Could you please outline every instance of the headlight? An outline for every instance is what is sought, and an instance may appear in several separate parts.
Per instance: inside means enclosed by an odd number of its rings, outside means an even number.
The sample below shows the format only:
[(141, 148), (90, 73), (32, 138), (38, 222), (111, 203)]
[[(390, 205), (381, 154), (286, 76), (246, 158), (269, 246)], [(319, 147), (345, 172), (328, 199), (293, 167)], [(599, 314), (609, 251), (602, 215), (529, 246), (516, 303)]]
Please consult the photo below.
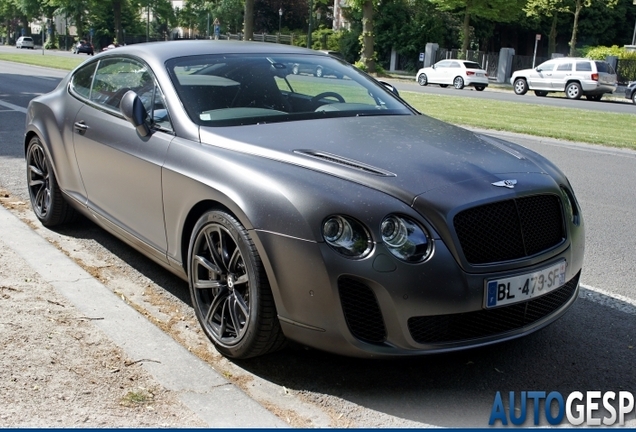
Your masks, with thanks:
[(394, 256), (402, 260), (411, 263), (422, 262), (430, 256), (432, 249), (432, 242), (427, 232), (416, 223), (408, 218), (396, 215), (390, 215), (385, 218), (381, 224), (381, 234), (383, 242)]
[(355, 258), (362, 258), (368, 255), (372, 249), (372, 243), (371, 238), (366, 228), (360, 223), (350, 217), (338, 215), (328, 217), (323, 223), (322, 230), (323, 237), (330, 246), (340, 253), (348, 257)]
[(573, 194), (570, 189), (569, 189), (561, 185), (561, 190), (566, 214), (566, 218), (574, 224), (579, 226), (580, 220), (577, 204)]

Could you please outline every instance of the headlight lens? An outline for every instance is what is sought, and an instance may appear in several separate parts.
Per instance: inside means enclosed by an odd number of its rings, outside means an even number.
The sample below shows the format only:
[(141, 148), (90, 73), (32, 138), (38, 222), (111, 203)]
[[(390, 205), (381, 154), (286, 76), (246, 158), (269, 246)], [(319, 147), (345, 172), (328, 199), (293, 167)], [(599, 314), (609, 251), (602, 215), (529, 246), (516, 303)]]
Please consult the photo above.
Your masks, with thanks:
[(382, 221), (380, 230), (383, 242), (394, 256), (404, 261), (411, 263), (421, 262), (428, 258), (432, 250), (432, 242), (428, 233), (415, 222), (405, 217), (396, 215), (389, 215)]
[(328, 217), (323, 223), (322, 230), (323, 237), (330, 246), (340, 253), (348, 257), (355, 258), (362, 258), (368, 255), (372, 248), (372, 241), (367, 229), (359, 222), (349, 217), (338, 215)]

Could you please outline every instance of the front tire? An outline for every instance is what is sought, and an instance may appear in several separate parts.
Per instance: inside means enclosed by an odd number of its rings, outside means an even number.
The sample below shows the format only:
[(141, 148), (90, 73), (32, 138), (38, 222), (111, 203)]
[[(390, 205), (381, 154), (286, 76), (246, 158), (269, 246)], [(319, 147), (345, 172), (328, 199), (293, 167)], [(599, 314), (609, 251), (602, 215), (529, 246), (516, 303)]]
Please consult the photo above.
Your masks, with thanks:
[(524, 95), (527, 93), (528, 89), (527, 81), (523, 78), (519, 78), (514, 81), (513, 87), (515, 94), (520, 95)]
[(247, 358), (266, 354), (279, 349), (286, 343), (278, 320), (272, 293), (259, 255), (245, 228), (232, 216), (222, 211), (213, 210), (203, 214), (197, 222), (191, 235), (188, 256), (188, 272), (190, 291), (194, 308), (198, 319), (204, 331), (220, 353), (231, 358)]
[(572, 99), (580, 99), (582, 95), (582, 90), (580, 84), (576, 82), (570, 82), (566, 87), (565, 91), (567, 98)]
[(547, 96), (548, 92), (547, 91), (535, 90), (534, 92), (536, 96), (540, 97), (544, 97)]
[(418, 84), (421, 86), (425, 86), (428, 84), (428, 80), (426, 75), (427, 74), (423, 73), (418, 76)]
[(595, 95), (586, 95), (586, 99), (587, 99), (591, 101), (599, 101), (601, 100), (603, 95), (601, 94), (597, 94)]
[(475, 86), (475, 90), (479, 91), (483, 91), (485, 88), (485, 86)]
[(632, 94), (632, 98), (631, 98), (633, 103), (636, 104), (636, 92), (635, 90)]
[(34, 136), (28, 144), (26, 156), (27, 166), (27, 182), (31, 205), (36, 216), (44, 226), (51, 227), (70, 222), (76, 219), (77, 214), (73, 208), (69, 206), (62, 193), (57, 183), (53, 169), (49, 159), (39, 138)]
[(460, 90), (464, 88), (464, 82), (463, 78), (458, 76), (454, 79), (453, 84), (454, 88)]

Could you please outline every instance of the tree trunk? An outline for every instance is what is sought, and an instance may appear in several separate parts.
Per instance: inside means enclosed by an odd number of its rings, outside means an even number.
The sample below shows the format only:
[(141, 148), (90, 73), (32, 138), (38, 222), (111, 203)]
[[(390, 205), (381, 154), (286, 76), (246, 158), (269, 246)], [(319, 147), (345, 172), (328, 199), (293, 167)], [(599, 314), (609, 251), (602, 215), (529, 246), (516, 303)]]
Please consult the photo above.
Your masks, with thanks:
[(548, 56), (551, 57), (552, 55), (556, 50), (557, 22), (558, 14), (556, 11), (553, 13), (553, 17), (551, 29), (549, 34), (548, 47)]
[(113, 0), (113, 6), (114, 18), (115, 38), (118, 43), (123, 40), (122, 28), (121, 23), (121, 0)]
[(82, 15), (81, 10), (78, 10), (76, 14), (73, 15), (73, 21), (75, 25), (78, 38), (80, 40), (84, 39), (84, 35), (85, 31), (83, 23)]
[(253, 35), (254, 13), (254, 0), (245, 0), (244, 19), (244, 40), (253, 40)]
[(571, 39), (570, 44), (570, 57), (575, 57), (576, 53), (576, 41), (578, 25), (578, 20), (580, 12), (582, 8), (582, 0), (576, 0), (576, 3), (574, 15), (574, 21)]
[(26, 15), (23, 15), (21, 18), (21, 25), (25, 32), (25, 35), (31, 36), (31, 29), (29, 23), (29, 21)]
[(363, 43), (361, 61), (366, 65), (367, 72), (374, 73), (375, 71), (374, 46), (373, 23), (373, 0), (365, 0), (362, 8), (363, 14), (362, 23), (363, 21)]
[(470, 37), (470, 15), (469, 4), (467, 3), (464, 19), (463, 26), (463, 39), (461, 57), (465, 59), (467, 58), (467, 52), (469, 47)]

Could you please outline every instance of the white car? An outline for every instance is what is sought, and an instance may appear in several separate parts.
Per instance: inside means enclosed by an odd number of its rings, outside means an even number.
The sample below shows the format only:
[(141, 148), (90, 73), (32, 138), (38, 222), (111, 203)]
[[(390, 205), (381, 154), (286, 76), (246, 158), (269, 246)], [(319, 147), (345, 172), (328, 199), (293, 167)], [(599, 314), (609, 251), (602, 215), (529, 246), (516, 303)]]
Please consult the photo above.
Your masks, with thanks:
[(23, 48), (34, 49), (34, 42), (32, 38), (33, 37), (25, 36), (20, 36), (16, 42), (16, 48), (22, 49)]
[(439, 84), (442, 88), (452, 84), (456, 89), (461, 89), (467, 86), (473, 86), (476, 90), (481, 91), (485, 89), (488, 85), (488, 76), (478, 63), (472, 61), (453, 59), (439, 61), (431, 67), (420, 69), (416, 76), (416, 80), (420, 85), (425, 86), (429, 84)]
[(610, 64), (604, 61), (579, 58), (562, 57), (546, 61), (534, 69), (525, 69), (514, 72), (510, 81), (516, 94), (523, 95), (529, 90), (533, 90), (537, 96), (545, 96), (550, 92), (564, 92), (569, 99), (579, 99), (584, 94), (588, 100), (599, 101), (605, 93), (613, 93), (617, 87), (617, 77), (616, 73)]

